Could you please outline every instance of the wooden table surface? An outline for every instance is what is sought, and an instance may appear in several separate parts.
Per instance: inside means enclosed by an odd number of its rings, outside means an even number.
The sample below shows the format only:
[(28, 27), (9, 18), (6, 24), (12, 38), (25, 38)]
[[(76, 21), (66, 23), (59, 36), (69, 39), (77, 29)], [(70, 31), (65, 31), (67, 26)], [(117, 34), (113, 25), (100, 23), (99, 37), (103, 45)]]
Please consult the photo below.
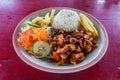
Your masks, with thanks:
[[(120, 34), (120, 0), (0, 0), (0, 80), (120, 80)], [(69, 74), (59, 74), (49, 73), (42, 71), (36, 69), (30, 66), (25, 63), (19, 58), (14, 50), (12, 43), (12, 35), (14, 30), (16, 26), (24, 17), (32, 12), (45, 8), (52, 7), (70, 7), (82, 10), (87, 12), (91, 14), (97, 18), (99, 20), (100, 20), (105, 27), (108, 33), (109, 41), (109, 46), (107, 51), (104, 57), (95, 65), (87, 69), (80, 72), (73, 73)]]

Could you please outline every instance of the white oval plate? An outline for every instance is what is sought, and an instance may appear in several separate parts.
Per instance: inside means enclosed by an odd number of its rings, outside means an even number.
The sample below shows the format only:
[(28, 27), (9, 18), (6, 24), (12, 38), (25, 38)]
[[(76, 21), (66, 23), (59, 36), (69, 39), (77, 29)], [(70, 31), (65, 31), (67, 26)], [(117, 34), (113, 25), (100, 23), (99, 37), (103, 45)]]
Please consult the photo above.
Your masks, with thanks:
[[(92, 66), (98, 62), (104, 55), (107, 49), (108, 45), (108, 38), (107, 33), (104, 27), (96, 18), (89, 14), (83, 11), (76, 9), (64, 7), (51, 7), (53, 8), (48, 8), (40, 10), (37, 11), (32, 13), (24, 18), (17, 26), (14, 31), (13, 35), (13, 39), (12, 40), (14, 48), (18, 56), (26, 63), (31, 66), (40, 70), (41, 70), (54, 73), (70, 73), (80, 71), (88, 68)], [(56, 9), (56, 12), (58, 12), (62, 9), (70, 9), (75, 11), (79, 13), (77, 14), (81, 13), (85, 14), (94, 24), (99, 33), (98, 44), (99, 42), (99, 47), (94, 50), (87, 56), (86, 56), (85, 60), (84, 60), (76, 65), (69, 65), (71, 64), (67, 65), (57, 66), (56, 67), (55, 62), (50, 62), (52, 61), (46, 60), (38, 59), (31, 55), (22, 48), (17, 41), (17, 35), (20, 30), (20, 27), (23, 25), (24, 21), (33, 19), (34, 18), (38, 16), (44, 16), (46, 13), (51, 11), (52, 9)]]

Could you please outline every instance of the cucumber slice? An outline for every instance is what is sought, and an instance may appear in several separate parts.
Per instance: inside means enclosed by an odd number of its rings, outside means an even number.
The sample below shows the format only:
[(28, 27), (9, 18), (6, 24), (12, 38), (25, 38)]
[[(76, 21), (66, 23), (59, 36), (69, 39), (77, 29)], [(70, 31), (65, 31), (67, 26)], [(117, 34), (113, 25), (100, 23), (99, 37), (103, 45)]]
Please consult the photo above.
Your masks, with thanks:
[(24, 32), (32, 27), (40, 28), (39, 27), (41, 26), (31, 23), (33, 22), (28, 21), (25, 21), (22, 26), (21, 28), (21, 32)]
[(40, 26), (32, 23), (33, 22), (28, 21), (24, 22), (29, 25), (30, 26), (31, 26), (35, 27), (40, 28)]
[(36, 41), (33, 45), (33, 51), (34, 55), (40, 58), (46, 57), (50, 54), (51, 50), (51, 49), (48, 42), (44, 41), (38, 42), (40, 41)]

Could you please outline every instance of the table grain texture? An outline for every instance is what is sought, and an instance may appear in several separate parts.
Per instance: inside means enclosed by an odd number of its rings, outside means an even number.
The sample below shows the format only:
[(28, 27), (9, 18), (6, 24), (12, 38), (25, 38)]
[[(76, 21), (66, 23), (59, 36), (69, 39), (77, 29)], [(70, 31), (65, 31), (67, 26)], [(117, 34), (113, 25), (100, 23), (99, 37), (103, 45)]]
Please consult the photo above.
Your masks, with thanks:
[[(0, 0), (0, 80), (120, 80), (120, 0)], [(44, 8), (48, 8), (49, 7), (70, 7), (82, 10), (87, 12), (91, 14), (101, 21), (101, 22), (105, 27), (107, 31), (109, 39), (109, 45), (105, 55), (97, 64), (85, 70), (79, 72), (67, 74), (60, 74), (50, 73), (39, 70), (36, 69), (28, 65), (21, 60), (17, 55), (13, 47), (12, 42), (12, 35), (14, 30), (17, 25), (24, 17), (33, 12)]]

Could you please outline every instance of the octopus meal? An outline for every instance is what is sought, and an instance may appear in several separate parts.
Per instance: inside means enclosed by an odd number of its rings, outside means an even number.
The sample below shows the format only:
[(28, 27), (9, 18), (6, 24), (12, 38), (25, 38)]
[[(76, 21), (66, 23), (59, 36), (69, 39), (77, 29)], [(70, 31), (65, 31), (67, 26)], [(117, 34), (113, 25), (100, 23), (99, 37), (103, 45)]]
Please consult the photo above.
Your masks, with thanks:
[(72, 64), (74, 65), (79, 63), (85, 59), (87, 55), (91, 53), (94, 49), (98, 47), (97, 39), (99, 36), (97, 29), (95, 28), (93, 23), (86, 15), (82, 13), (78, 13), (72, 10), (66, 9), (64, 9), (60, 10), (57, 14), (55, 9), (52, 9), (52, 11), (45, 14), (45, 16), (37, 16), (33, 19), (30, 21), (25, 21), (22, 26), (21, 25), (20, 31), (18, 34), (18, 43), (30, 54), (36, 57), (37, 58), (44, 59), (42, 58), (47, 58), (54, 61), (58, 65), (62, 65), (68, 63), (68, 64)]

